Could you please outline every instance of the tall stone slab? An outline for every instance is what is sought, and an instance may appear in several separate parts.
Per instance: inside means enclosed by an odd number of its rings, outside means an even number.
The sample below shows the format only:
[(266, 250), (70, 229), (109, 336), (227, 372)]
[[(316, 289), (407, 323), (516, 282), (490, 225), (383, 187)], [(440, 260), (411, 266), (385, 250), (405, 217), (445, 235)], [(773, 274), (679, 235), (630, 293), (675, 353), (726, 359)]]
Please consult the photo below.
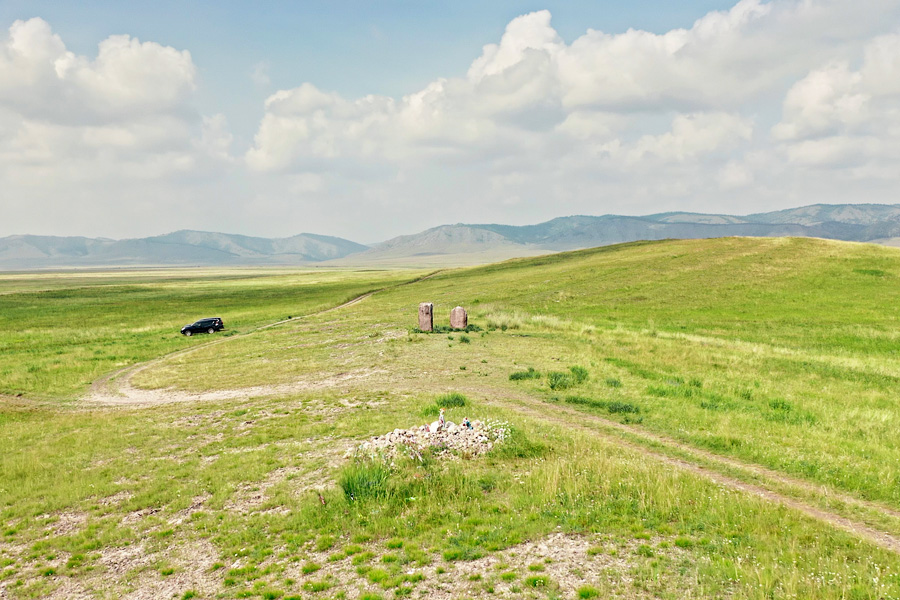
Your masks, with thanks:
[(433, 303), (428, 302), (426, 303), (420, 303), (418, 311), (418, 328), (422, 331), (433, 331)]
[(457, 306), (451, 310), (450, 317), (450, 326), (454, 329), (465, 329), (468, 324), (467, 312), (464, 308)]

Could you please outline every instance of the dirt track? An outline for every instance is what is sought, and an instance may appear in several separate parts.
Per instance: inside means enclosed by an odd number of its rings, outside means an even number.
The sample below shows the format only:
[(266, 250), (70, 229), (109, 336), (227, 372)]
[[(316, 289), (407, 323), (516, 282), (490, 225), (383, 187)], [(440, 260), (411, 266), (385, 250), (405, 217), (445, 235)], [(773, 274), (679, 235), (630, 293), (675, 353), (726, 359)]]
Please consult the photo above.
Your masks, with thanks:
[[(759, 466), (697, 448), (665, 436), (556, 404), (549, 404), (523, 395), (509, 401), (497, 399), (509, 396), (508, 390), (501, 394), (487, 394), (491, 402), (535, 419), (554, 423), (611, 439), (618, 444), (675, 467), (704, 477), (733, 490), (754, 495), (766, 501), (782, 505), (852, 534), (884, 549), (900, 554), (900, 537), (864, 522), (815, 505), (798, 497), (766, 487), (763, 481), (783, 487), (798, 489), (809, 495), (824, 495), (850, 506), (858, 507), (887, 519), (900, 519), (900, 510), (838, 492)], [(96, 381), (82, 402), (91, 406), (140, 407), (168, 403), (227, 399), (251, 396), (278, 395), (331, 387), (383, 372), (369, 369), (346, 372), (324, 380), (291, 382), (287, 384), (198, 393), (168, 390), (141, 390), (132, 386), (129, 381), (136, 374), (165, 360), (246, 336), (250, 333), (222, 338), (117, 371)], [(359, 296), (338, 306), (311, 313), (307, 316), (339, 310), (364, 301), (380, 289)], [(715, 468), (740, 470), (759, 477), (760, 482), (752, 483), (723, 473)], [(652, 444), (696, 458), (695, 462), (654, 449)], [(255, 331), (271, 328), (302, 318), (298, 317), (258, 327)], [(438, 271), (400, 286), (433, 277)]]
[[(900, 537), (878, 529), (865, 523), (813, 505), (799, 498), (789, 496), (758, 484), (750, 483), (714, 470), (704, 465), (668, 455), (638, 443), (629, 441), (613, 434), (603, 434), (596, 426), (618, 429), (643, 440), (696, 455), (714, 464), (742, 469), (761, 475), (774, 482), (816, 493), (822, 494), (826, 491), (819, 486), (759, 466), (720, 456), (679, 442), (675, 440), (562, 406), (548, 404), (530, 399), (516, 398), (517, 402), (497, 402), (508, 408), (530, 417), (613, 439), (616, 443), (683, 470), (700, 475), (728, 488), (757, 496), (767, 501), (780, 504), (855, 535), (885, 549), (900, 554)], [(900, 511), (840, 493), (828, 492), (830, 496), (847, 504), (859, 506), (888, 518), (900, 518)]]
[(331, 387), (352, 379), (368, 376), (377, 371), (365, 370), (341, 374), (325, 380), (291, 382), (286, 384), (197, 393), (169, 390), (141, 390), (130, 384), (133, 376), (166, 360), (185, 355), (216, 345), (239, 339), (253, 333), (300, 320), (309, 317), (343, 309), (363, 301), (379, 291), (412, 284), (432, 278), (443, 271), (438, 270), (416, 279), (365, 293), (341, 304), (293, 318), (279, 321), (261, 326), (247, 333), (217, 339), (164, 355), (150, 361), (129, 366), (109, 374), (93, 382), (88, 392), (81, 400), (82, 404), (90, 406), (123, 406), (138, 407), (169, 403), (228, 399), (250, 396), (265, 396), (295, 393), (301, 391)]

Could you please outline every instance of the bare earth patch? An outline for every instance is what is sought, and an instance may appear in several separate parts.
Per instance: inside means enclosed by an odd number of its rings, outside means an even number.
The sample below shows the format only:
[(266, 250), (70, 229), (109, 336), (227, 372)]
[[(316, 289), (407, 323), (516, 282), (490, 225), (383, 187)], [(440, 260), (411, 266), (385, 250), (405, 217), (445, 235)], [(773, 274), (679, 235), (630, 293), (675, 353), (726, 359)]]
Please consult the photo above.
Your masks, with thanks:
[[(130, 379), (140, 369), (136, 369), (120, 375), (120, 379), (111, 379), (96, 383), (84, 401), (85, 404), (97, 406), (119, 406), (140, 407), (174, 403), (216, 401), (256, 397), (284, 396), (306, 391), (327, 389), (385, 372), (379, 369), (362, 369), (341, 373), (325, 378), (310, 380), (300, 380), (290, 383), (266, 386), (260, 386), (204, 392), (186, 392), (181, 390), (165, 389), (149, 390), (137, 388), (130, 384)], [(146, 363), (142, 368), (149, 367), (153, 363)]]
[[(580, 587), (589, 586), (598, 590), (608, 598), (654, 598), (657, 594), (635, 585), (634, 571), (647, 559), (640, 555), (639, 548), (650, 543), (639, 540), (615, 543), (591, 536), (556, 533), (536, 541), (525, 542), (472, 561), (445, 562), (440, 556), (432, 555), (430, 564), (419, 569), (411, 563), (401, 571), (400, 576), (406, 575), (409, 581), (396, 588), (409, 588), (411, 597), (445, 600), (460, 598), (544, 598), (550, 590), (556, 590), (562, 598), (571, 598)], [(329, 561), (329, 552), (310, 553), (308, 562), (322, 566), (313, 573), (305, 574), (303, 565), (292, 566), (283, 575), (297, 581), (298, 588), (318, 582), (330, 583), (329, 594), (343, 593), (350, 600), (368, 593), (390, 597), (393, 593), (370, 579), (369, 572), (386, 567), (381, 557), (392, 554), (388, 552), (378, 555), (380, 548), (372, 546), (368, 550), (376, 555), (365, 564), (372, 569), (359, 568), (357, 554), (335, 561)], [(656, 546), (654, 559), (672, 561), (681, 558), (684, 553), (680, 548)], [(678, 585), (689, 596), (690, 584), (673, 575), (669, 585)]]

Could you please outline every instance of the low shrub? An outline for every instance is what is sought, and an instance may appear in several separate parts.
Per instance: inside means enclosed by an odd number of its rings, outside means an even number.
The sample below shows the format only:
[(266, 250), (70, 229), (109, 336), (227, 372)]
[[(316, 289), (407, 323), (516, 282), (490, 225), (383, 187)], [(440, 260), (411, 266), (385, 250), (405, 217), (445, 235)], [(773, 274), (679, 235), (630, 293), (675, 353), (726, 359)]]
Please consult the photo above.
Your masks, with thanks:
[(339, 483), (348, 502), (362, 501), (367, 499), (385, 497), (387, 490), (387, 482), (390, 472), (386, 466), (378, 462), (370, 461), (352, 463), (344, 468), (339, 479)]
[(569, 369), (575, 381), (575, 385), (579, 385), (583, 383), (588, 380), (589, 374), (587, 370), (583, 367), (575, 365), (577, 366), (570, 366)]
[(567, 373), (553, 371), (547, 374), (548, 386), (553, 390), (564, 390), (573, 386), (575, 382), (573, 376)]
[(537, 371), (532, 367), (528, 367), (528, 369), (524, 371), (517, 371), (509, 374), (509, 380), (514, 381), (526, 380), (533, 379), (538, 379), (541, 377), (541, 373)]
[(568, 396), (564, 399), (566, 403), (586, 406), (593, 408), (606, 409), (608, 405), (607, 402), (600, 400), (596, 400), (580, 396)]
[(618, 401), (611, 401), (597, 400), (580, 396), (568, 396), (564, 399), (566, 403), (584, 406), (596, 409), (603, 409), (612, 414), (616, 413), (633, 414), (640, 413), (640, 407), (629, 403)]
[(463, 394), (456, 392), (452, 392), (439, 396), (436, 400), (436, 405), (440, 408), (448, 408), (463, 407), (467, 405), (467, 399)]
[(455, 544), (454, 547), (446, 550), (442, 554), (443, 559), (448, 562), (477, 560), (483, 556), (483, 552), (478, 547), (466, 544), (464, 545)]
[(609, 413), (629, 413), (636, 414), (640, 412), (639, 407), (629, 403), (621, 402), (617, 401), (613, 401), (608, 403), (606, 407)]

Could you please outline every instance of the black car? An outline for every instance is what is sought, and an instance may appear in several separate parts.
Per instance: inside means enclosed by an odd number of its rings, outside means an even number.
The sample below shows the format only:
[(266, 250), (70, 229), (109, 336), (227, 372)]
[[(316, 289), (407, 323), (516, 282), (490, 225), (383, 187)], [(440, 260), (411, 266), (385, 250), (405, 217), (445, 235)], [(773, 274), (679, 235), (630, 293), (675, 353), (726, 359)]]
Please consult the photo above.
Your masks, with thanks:
[(215, 317), (217, 318), (207, 318), (199, 320), (191, 324), (184, 326), (181, 330), (182, 335), (190, 336), (196, 333), (206, 332), (210, 334), (224, 329), (224, 324), (221, 318)]

